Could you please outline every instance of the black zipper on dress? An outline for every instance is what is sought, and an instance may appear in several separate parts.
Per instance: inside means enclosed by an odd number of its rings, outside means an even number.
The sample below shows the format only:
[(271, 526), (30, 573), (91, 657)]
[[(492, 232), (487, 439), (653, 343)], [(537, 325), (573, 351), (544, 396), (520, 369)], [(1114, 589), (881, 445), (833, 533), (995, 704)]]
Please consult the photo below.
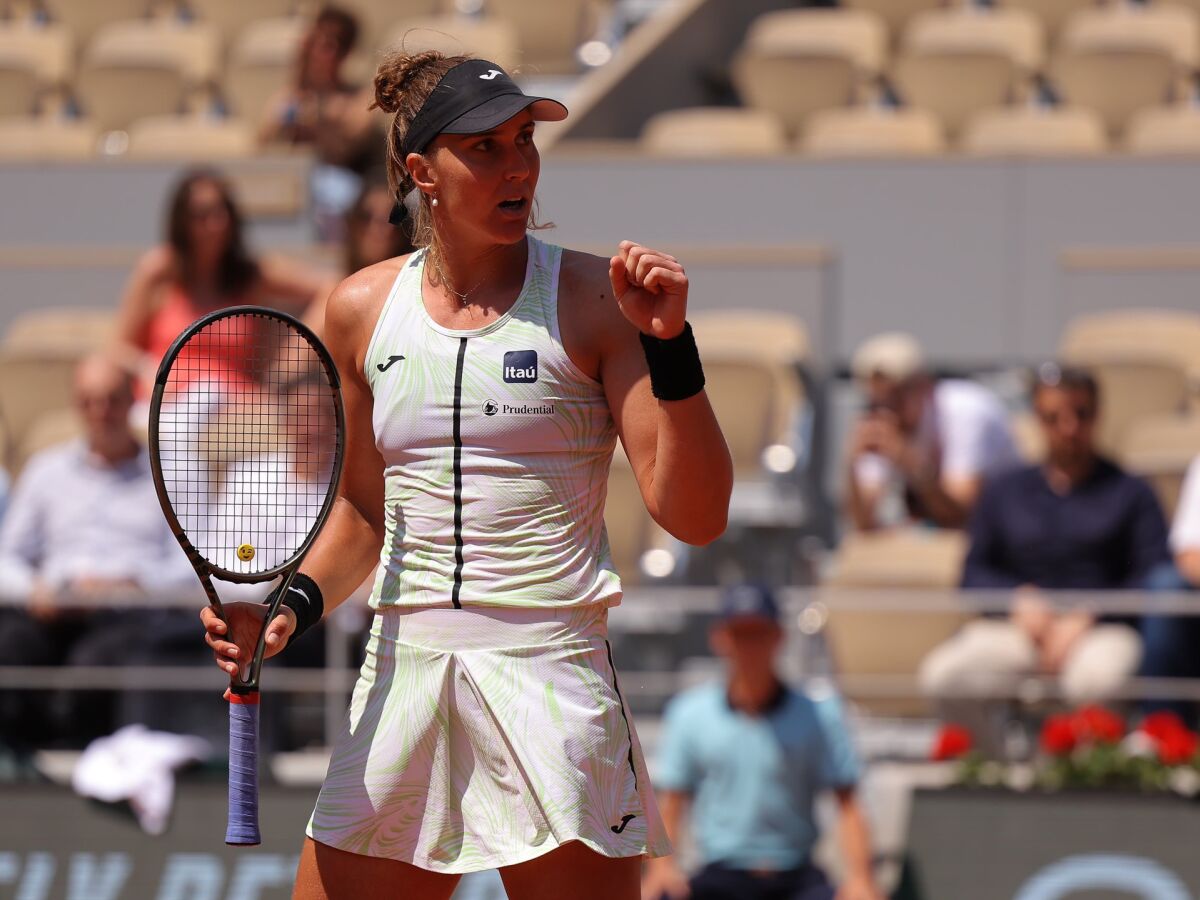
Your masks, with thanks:
[(462, 528), (462, 477), (461, 456), (462, 450), (461, 427), (462, 384), (467, 338), (463, 336), (460, 341), (455, 374), (453, 416), (453, 457), (455, 565), (453, 581), (452, 600), (454, 608), (461, 609), (460, 595), (464, 562)]

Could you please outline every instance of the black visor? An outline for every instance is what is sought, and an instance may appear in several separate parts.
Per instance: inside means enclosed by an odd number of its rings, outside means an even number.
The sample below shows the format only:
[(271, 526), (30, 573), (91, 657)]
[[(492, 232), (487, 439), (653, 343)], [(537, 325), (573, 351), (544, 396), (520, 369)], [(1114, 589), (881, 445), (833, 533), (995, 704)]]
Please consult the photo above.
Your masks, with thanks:
[(559, 121), (567, 117), (567, 108), (561, 103), (549, 98), (526, 95), (500, 66), (485, 60), (473, 59), (456, 66), (446, 73), (428, 97), (409, 126), (402, 149), (401, 158), (412, 152), (421, 153), (441, 133), (471, 134), (489, 131), (530, 106), (536, 121)]

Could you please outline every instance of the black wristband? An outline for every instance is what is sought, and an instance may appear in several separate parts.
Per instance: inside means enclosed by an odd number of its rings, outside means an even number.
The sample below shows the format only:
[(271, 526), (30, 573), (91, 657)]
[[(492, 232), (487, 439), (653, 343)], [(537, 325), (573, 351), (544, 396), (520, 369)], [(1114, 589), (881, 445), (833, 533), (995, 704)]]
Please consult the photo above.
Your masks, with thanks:
[(690, 324), (685, 322), (683, 331), (673, 338), (664, 340), (638, 332), (648, 365), (653, 395), (660, 400), (673, 401), (686, 399), (697, 394), (704, 388), (705, 380), (698, 351)]
[(289, 645), (297, 639), (306, 631), (321, 620), (324, 611), (323, 596), (315, 581), (310, 577), (302, 573), (296, 573), (281, 603), (295, 613), (298, 625), (288, 641)]

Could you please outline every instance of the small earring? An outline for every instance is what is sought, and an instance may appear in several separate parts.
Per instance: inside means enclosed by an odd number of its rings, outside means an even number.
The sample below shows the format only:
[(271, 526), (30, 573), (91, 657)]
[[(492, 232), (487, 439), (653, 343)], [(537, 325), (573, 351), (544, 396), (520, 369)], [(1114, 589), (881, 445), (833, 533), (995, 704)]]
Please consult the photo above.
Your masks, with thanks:
[(435, 195), (431, 201), (431, 206), (435, 207), (438, 206), (438, 199)]

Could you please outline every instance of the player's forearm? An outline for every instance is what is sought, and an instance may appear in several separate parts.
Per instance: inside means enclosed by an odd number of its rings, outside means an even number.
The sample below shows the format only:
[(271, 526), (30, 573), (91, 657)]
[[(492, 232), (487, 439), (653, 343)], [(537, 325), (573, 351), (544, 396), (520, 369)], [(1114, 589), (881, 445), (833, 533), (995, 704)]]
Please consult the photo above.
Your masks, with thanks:
[(383, 531), (370, 522), (346, 499), (339, 496), (335, 502), (329, 518), (300, 569), (320, 586), (326, 615), (349, 597), (370, 574), (378, 562), (383, 539)]
[(656, 521), (676, 538), (690, 544), (699, 545), (710, 543), (723, 533), (726, 526), (733, 479), (732, 463), (728, 448), (705, 393), (701, 393), (683, 400), (659, 402), (657, 445), (652, 481)]

